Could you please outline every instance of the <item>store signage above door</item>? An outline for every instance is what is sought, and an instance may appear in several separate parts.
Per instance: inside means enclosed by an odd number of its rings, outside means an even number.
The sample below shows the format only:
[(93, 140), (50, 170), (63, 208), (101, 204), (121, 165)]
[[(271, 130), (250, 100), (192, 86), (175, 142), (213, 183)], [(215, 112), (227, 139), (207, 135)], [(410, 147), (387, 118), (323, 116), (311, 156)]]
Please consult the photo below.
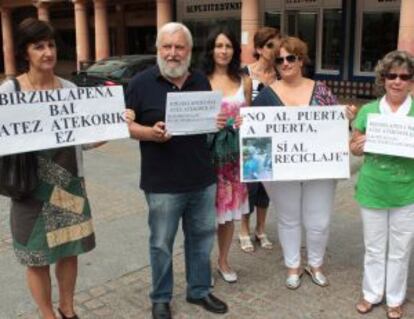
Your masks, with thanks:
[(189, 13), (213, 12), (222, 11), (240, 11), (242, 6), (242, 2), (240, 1), (234, 1), (232, 2), (212, 3), (189, 5), (186, 6), (186, 12)]
[(186, 20), (204, 19), (219, 18), (227, 18), (240, 17), (242, 5), (242, 1), (228, 0), (188, 0), (186, 1), (178, 1), (177, 6), (177, 14), (179, 21)]
[(401, 0), (365, 0), (363, 3), (364, 7), (364, 11), (373, 11), (387, 9), (394, 9), (398, 10), (399, 9), (401, 4)]
[(342, 0), (284, 0), (286, 10), (296, 9), (311, 8), (341, 8), (342, 6)]
[(285, 0), (285, 5), (286, 9), (298, 9), (306, 7), (316, 7), (320, 5), (320, 0)]

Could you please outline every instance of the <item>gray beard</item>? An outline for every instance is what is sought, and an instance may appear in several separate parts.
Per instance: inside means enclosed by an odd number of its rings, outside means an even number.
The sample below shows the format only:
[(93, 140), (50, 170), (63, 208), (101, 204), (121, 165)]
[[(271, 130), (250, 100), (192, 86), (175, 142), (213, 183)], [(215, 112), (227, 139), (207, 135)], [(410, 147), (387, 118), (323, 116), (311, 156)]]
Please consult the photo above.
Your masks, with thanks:
[(172, 68), (168, 66), (165, 60), (163, 60), (157, 53), (157, 63), (159, 67), (160, 71), (161, 74), (165, 77), (174, 79), (175, 78), (179, 78), (185, 75), (188, 71), (191, 61), (191, 53), (187, 58), (187, 59), (182, 62), (179, 66), (175, 67)]

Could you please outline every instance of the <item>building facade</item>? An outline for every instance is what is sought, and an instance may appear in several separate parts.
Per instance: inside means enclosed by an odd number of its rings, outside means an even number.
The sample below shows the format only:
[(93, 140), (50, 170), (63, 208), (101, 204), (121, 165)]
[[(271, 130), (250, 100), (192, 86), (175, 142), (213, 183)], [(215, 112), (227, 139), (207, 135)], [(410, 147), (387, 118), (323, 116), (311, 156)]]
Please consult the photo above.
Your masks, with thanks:
[(48, 20), (54, 25), (60, 35), (59, 48), (59, 61), (76, 61), (79, 69), (86, 61), (97, 60), (113, 55), (155, 52), (154, 45), (157, 27), (168, 21), (176, 20), (185, 23), (194, 34), (194, 63), (198, 64), (208, 32), (219, 24), (225, 24), (234, 30), (240, 38), (243, 49), (243, 63), (253, 62), (253, 34), (261, 26), (271, 26), (280, 29), (283, 34), (298, 36), (307, 42), (312, 63), (309, 68), (309, 74), (316, 79), (324, 80), (332, 87), (334, 92), (341, 96), (371, 96), (373, 92), (373, 71), (378, 59), (388, 52), (398, 47), (414, 53), (414, 0), (151, 0), (42, 0), (0, 0), (4, 71), (7, 76), (15, 75), (15, 71), (12, 51), (13, 45), (13, 30), (18, 22), (28, 16), (37, 16), (41, 19)]

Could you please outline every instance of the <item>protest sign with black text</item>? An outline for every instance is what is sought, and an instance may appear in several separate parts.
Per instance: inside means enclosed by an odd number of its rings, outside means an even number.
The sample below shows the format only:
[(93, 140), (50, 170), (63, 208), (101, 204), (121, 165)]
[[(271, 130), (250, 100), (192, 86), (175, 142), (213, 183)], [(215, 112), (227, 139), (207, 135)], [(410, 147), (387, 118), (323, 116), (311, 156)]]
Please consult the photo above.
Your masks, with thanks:
[(222, 92), (212, 91), (202, 91), (200, 92), (171, 92), (167, 94), (166, 111), (166, 130), (171, 135), (191, 135), (215, 132), (217, 131), (216, 122), (216, 117), (220, 111), (222, 96)]
[(403, 157), (414, 158), (414, 119), (410, 117), (390, 115), (369, 114), (368, 119), (366, 133), (366, 141), (364, 147), (364, 152), (375, 153), (379, 154), (399, 156)]
[(5, 93), (0, 93), (0, 110), (1, 114), (0, 123), (0, 155), (17, 153), (82, 144), (129, 137), (129, 133), (123, 114), (125, 110), (123, 91), (122, 86), (114, 86), (110, 87), (85, 87), (38, 91), (25, 91)]
[(242, 108), (243, 123), (240, 130), (241, 168), (241, 178), (243, 182), (264, 181), (277, 181), (348, 178), (350, 174), (349, 163), (348, 128), (349, 124), (345, 114), (345, 106), (306, 106), (304, 107), (254, 107)]

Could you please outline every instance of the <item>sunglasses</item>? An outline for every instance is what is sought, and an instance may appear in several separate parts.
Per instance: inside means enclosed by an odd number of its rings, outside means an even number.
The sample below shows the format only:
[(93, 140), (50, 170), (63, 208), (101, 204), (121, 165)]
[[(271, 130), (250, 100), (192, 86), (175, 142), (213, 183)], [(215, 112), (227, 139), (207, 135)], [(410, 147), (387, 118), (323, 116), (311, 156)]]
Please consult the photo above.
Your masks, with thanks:
[(295, 55), (291, 55), (293, 54), (282, 57), (282, 56), (275, 58), (275, 62), (278, 66), (279, 65), (283, 64), (286, 59), (287, 63), (294, 63), (299, 58)]
[(413, 75), (411, 74), (404, 74), (390, 73), (387, 73), (383, 74), (383, 77), (388, 80), (394, 80), (398, 78), (402, 81), (408, 81), (412, 79), (413, 77)]
[(273, 42), (269, 42), (265, 44), (265, 47), (269, 49), (271, 49), (275, 48), (275, 44)]

